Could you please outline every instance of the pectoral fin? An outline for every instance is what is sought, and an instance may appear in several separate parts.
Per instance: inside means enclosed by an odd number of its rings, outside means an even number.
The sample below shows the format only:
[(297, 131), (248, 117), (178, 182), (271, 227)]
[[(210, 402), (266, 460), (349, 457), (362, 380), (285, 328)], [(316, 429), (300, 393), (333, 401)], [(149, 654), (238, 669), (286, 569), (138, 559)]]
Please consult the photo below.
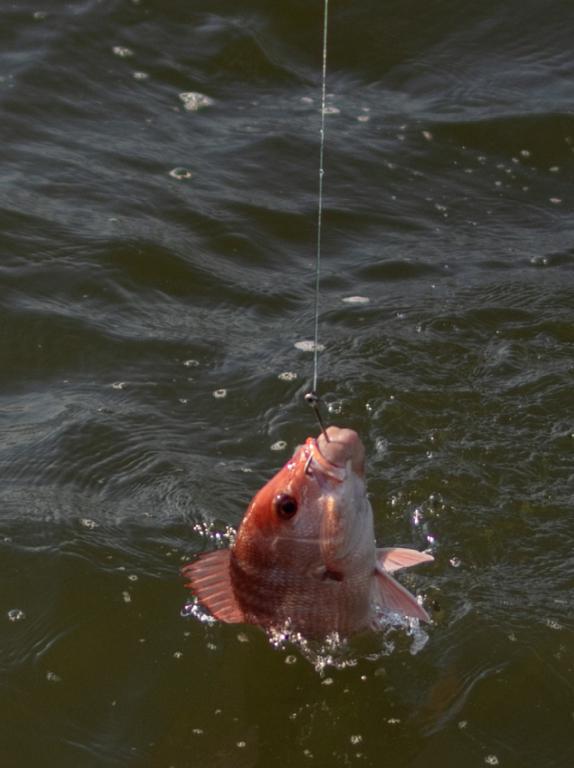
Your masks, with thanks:
[(230, 576), (230, 549), (215, 551), (201, 555), (198, 559), (182, 568), (182, 574), (188, 581), (187, 585), (194, 593), (202, 605), (207, 608), (214, 617), (222, 621), (230, 623), (241, 623), (245, 621), (243, 612), (238, 604), (233, 591)]
[(405, 568), (415, 566), (422, 563), (435, 561), (431, 555), (411, 549), (403, 548), (379, 548), (377, 551), (377, 558), (378, 564), (382, 566), (386, 572), (390, 573)]
[(377, 564), (374, 575), (373, 596), (375, 601), (384, 611), (395, 612), (405, 616), (412, 617), (428, 622), (431, 621), (430, 617), (414, 596), (398, 582), (381, 566)]

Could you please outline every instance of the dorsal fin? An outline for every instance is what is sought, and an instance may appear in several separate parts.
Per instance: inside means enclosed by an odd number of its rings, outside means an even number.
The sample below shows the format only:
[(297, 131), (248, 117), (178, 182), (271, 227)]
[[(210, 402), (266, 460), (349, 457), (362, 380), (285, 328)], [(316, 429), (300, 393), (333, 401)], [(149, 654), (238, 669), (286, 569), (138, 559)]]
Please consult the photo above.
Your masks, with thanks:
[(187, 585), (194, 593), (202, 605), (206, 607), (215, 618), (228, 623), (241, 623), (245, 621), (244, 614), (237, 602), (233, 590), (230, 577), (230, 549), (223, 549), (207, 553), (202, 555), (192, 563), (182, 567), (182, 574), (188, 581)]

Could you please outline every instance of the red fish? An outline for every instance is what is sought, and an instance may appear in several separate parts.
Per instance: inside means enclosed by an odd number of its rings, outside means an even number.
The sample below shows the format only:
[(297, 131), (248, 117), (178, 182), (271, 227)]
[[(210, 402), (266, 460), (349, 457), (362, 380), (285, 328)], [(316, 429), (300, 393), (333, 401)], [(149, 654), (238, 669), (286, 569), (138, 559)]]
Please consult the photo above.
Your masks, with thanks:
[(429, 616), (414, 596), (390, 575), (397, 570), (433, 560), (432, 556), (415, 550), (400, 548), (376, 549), (372, 509), (367, 497), (364, 473), (365, 450), (356, 431), (330, 426), (327, 431), (328, 437), (308, 438), (279, 472), (258, 492), (247, 509), (232, 548), (206, 553), (182, 570), (199, 602), (223, 622), (256, 624), (269, 628), (286, 624), (307, 637), (323, 637), (334, 630), (345, 636), (374, 627), (379, 609), (430, 622)]

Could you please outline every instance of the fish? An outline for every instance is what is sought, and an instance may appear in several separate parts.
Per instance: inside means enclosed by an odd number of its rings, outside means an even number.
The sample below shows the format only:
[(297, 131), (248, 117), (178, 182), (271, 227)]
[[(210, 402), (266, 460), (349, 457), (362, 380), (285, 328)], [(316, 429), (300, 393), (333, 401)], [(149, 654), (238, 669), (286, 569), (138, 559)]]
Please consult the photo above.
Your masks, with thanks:
[(334, 632), (344, 637), (379, 628), (381, 611), (430, 622), (430, 617), (422, 605), (392, 574), (401, 569), (434, 561), (432, 555), (412, 549), (398, 547), (376, 548), (373, 511), (368, 497), (365, 476), (365, 450), (358, 434), (353, 429), (330, 426), (316, 438), (309, 437), (279, 471), (257, 493), (247, 508), (231, 547), (204, 553), (181, 570), (187, 584), (201, 605), (222, 622), (255, 624), (267, 629), (287, 626), (307, 638), (323, 638)]

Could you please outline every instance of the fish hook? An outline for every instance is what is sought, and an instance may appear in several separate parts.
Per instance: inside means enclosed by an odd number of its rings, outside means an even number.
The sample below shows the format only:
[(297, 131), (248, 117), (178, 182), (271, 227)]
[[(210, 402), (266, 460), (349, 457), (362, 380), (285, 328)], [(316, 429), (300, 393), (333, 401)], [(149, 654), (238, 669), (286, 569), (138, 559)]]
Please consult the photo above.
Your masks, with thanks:
[(312, 391), (305, 394), (304, 398), (307, 403), (312, 407), (326, 442), (330, 442), (324, 423), (321, 416), (319, 408), (320, 404), (320, 399), (316, 392)]

